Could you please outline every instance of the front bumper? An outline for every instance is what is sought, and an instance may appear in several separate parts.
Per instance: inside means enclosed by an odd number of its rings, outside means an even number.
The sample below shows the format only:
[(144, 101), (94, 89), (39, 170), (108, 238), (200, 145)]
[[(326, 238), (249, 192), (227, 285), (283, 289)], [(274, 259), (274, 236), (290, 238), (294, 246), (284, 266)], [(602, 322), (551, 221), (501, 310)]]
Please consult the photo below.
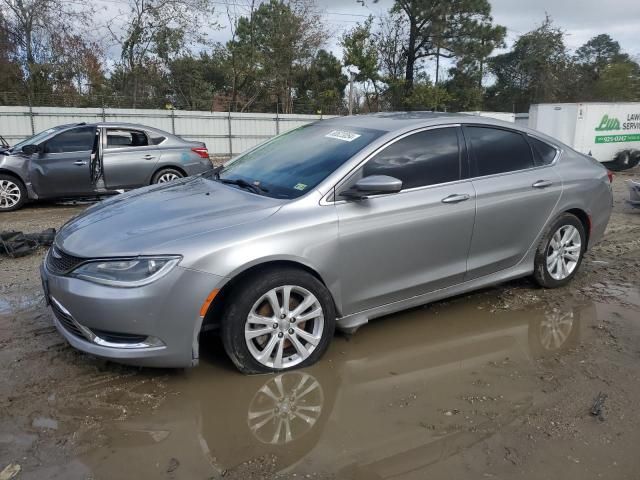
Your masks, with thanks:
[(222, 277), (182, 268), (178, 266), (156, 282), (137, 288), (118, 288), (101, 285), (72, 277), (53, 275), (43, 263), (41, 270), (44, 291), (51, 308), (55, 325), (59, 331), (72, 346), (87, 353), (121, 363), (142, 366), (177, 368), (189, 367), (197, 364), (199, 356), (198, 339), (201, 325), (200, 308), (210, 292), (222, 283)]

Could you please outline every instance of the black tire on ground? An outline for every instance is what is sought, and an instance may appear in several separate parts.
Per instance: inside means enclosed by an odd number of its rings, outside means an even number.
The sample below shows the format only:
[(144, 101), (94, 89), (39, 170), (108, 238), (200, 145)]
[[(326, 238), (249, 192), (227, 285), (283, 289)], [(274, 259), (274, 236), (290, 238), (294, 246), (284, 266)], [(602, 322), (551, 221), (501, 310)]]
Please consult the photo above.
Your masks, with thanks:
[[(225, 351), (239, 370), (247, 374), (262, 373), (295, 369), (300, 368), (313, 364), (323, 355), (334, 335), (335, 329), (335, 307), (330, 293), (324, 285), (314, 276), (300, 269), (288, 267), (267, 269), (258, 273), (234, 287), (222, 319), (221, 334)], [(318, 344), (311, 354), (302, 362), (289, 368), (275, 369), (262, 364), (254, 358), (249, 349), (245, 340), (245, 322), (254, 304), (269, 290), (286, 285), (293, 285), (301, 287), (312, 293), (318, 300), (322, 309), (324, 317), (324, 325), (322, 335)]]
[[(541, 286), (545, 288), (557, 288), (565, 285), (571, 281), (579, 269), (581, 265), (587, 245), (587, 240), (584, 227), (581, 221), (574, 215), (570, 213), (562, 213), (546, 230), (538, 246), (535, 257), (534, 264), (534, 272), (533, 276), (536, 282)], [(547, 257), (553, 236), (562, 228), (568, 225), (575, 227), (579, 233), (581, 246), (577, 263), (571, 273), (563, 279), (556, 279), (552, 277), (547, 266)]]
[(621, 171), (626, 170), (632, 168), (636, 166), (640, 160), (640, 155), (636, 155), (635, 151), (628, 150), (624, 150), (617, 153), (612, 161), (602, 163), (610, 170), (613, 171)]
[(7, 206), (9, 205), (8, 197), (2, 197), (3, 192), (0, 191), (0, 212), (12, 211), (20, 209), (27, 201), (27, 192), (25, 187), (21, 180), (11, 175), (4, 174), (0, 174), (0, 189), (1, 191), (3, 183), (5, 187), (5, 195), (9, 193), (10, 189), (13, 199), (17, 188), (19, 197), (16, 203), (11, 202), (11, 206)]
[(156, 172), (152, 178), (151, 184), (155, 184), (160, 183), (162, 178), (168, 176), (175, 175), (175, 179), (184, 177), (184, 174), (180, 171), (176, 169), (172, 168), (164, 168)]

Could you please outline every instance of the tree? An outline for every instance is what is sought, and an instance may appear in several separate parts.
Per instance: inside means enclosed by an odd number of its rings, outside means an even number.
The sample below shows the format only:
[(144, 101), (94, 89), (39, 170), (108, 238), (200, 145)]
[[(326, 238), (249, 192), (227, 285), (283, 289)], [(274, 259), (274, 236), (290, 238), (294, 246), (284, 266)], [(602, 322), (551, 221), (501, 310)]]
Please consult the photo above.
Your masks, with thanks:
[(379, 87), (378, 82), (380, 81), (378, 48), (372, 30), (372, 25), (374, 20), (371, 15), (363, 24), (359, 24), (351, 30), (343, 35), (340, 43), (343, 49), (343, 61), (346, 66), (354, 65), (359, 69), (359, 73), (355, 76), (354, 81), (364, 84), (364, 93), (368, 111), (377, 111), (379, 108)]
[(168, 78), (171, 86), (171, 94), (174, 104), (181, 108), (193, 110), (208, 110), (212, 108), (212, 104), (215, 93), (224, 89), (226, 81), (222, 57), (202, 52), (199, 56), (185, 55), (170, 61)]
[(519, 37), (510, 52), (492, 57), (489, 62), (489, 70), (496, 77), (496, 81), (487, 91), (487, 106), (498, 111), (528, 111), (529, 105), (533, 103), (567, 101), (572, 97), (571, 86), (566, 80), (573, 77), (569, 73), (572, 67), (572, 63), (564, 42), (564, 32), (554, 25), (548, 16), (540, 27)]
[(22, 90), (31, 102), (39, 94), (50, 94), (55, 91), (65, 91), (71, 82), (76, 84), (81, 81), (71, 77), (79, 71), (69, 72), (67, 62), (68, 58), (81, 42), (83, 53), (94, 46), (81, 39), (77, 31), (85, 22), (90, 13), (90, 7), (68, 0), (0, 0), (0, 7), (3, 19), (3, 32), (11, 46), (13, 58), (23, 73)]
[(332, 53), (320, 49), (310, 65), (302, 68), (296, 83), (297, 94), (296, 99), (298, 106), (295, 113), (336, 113), (340, 110), (348, 80), (346, 76), (342, 74), (342, 64)]
[(439, 80), (439, 58), (453, 58), (475, 43), (480, 43), (487, 38), (501, 40), (504, 35), (504, 28), (492, 26), (491, 7), (488, 0), (395, 0), (392, 12), (400, 14), (406, 26), (407, 36), (403, 49), (406, 58), (405, 75), (405, 91), (409, 96), (421, 60), (428, 58), (436, 58), (436, 84)]
[(284, 113), (292, 113), (295, 94), (295, 80), (300, 67), (309, 65), (328, 37), (328, 33), (322, 24), (320, 17), (313, 4), (307, 0), (293, 0), (289, 2), (271, 0), (267, 3), (263, 3), (248, 17), (240, 17), (235, 28), (235, 38), (227, 43), (227, 49), (234, 68), (235, 75), (233, 98), (244, 97), (245, 106), (257, 102), (270, 102), (275, 99)]
[(119, 30), (109, 27), (112, 37), (121, 48), (121, 57), (113, 83), (116, 89), (122, 92), (131, 93), (133, 107), (137, 105), (140, 97), (151, 99), (160, 98), (164, 92), (160, 92), (157, 84), (167, 84), (160, 79), (167, 70), (169, 63), (180, 54), (186, 52), (188, 47), (198, 44), (205, 44), (206, 40), (200, 32), (202, 27), (215, 25), (212, 19), (214, 11), (209, 0), (127, 0), (128, 11), (120, 11), (119, 15), (129, 19), (123, 30)]
[[(622, 52), (619, 43), (615, 41), (607, 34), (601, 34), (592, 38), (577, 50), (574, 56), (576, 67), (576, 89), (578, 97), (581, 101), (596, 100), (603, 101), (613, 98), (634, 98), (628, 96), (633, 90), (633, 75), (635, 62), (630, 59), (628, 55)], [(615, 85), (623, 89), (618, 91), (610, 89)]]

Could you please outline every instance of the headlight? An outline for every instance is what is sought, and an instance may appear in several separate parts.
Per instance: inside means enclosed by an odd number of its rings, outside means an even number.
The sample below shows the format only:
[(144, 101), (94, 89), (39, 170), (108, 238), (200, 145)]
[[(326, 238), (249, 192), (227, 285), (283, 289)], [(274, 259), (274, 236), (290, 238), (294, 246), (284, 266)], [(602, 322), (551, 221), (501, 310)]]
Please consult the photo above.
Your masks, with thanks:
[(71, 272), (71, 276), (106, 285), (117, 287), (136, 287), (146, 285), (155, 281), (165, 275), (181, 260), (181, 256), (164, 256), (162, 257), (142, 257), (122, 259), (100, 260), (84, 263)]

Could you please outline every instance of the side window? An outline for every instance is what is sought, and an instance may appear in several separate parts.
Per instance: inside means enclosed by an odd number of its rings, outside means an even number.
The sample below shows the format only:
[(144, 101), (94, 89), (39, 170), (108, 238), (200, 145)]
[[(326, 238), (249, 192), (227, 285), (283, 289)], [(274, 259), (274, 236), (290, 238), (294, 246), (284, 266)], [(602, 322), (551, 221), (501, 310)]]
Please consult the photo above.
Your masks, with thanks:
[(465, 135), (470, 142), (475, 161), (474, 176), (483, 176), (532, 168), (534, 164), (530, 146), (522, 134), (513, 131), (484, 127), (464, 127)]
[(372, 158), (363, 166), (362, 177), (374, 175), (387, 175), (403, 180), (403, 190), (423, 186), (449, 182), (460, 179), (460, 158), (458, 140), (456, 128), (448, 127), (429, 130), (413, 134), (395, 142)]
[(548, 165), (552, 163), (556, 156), (557, 152), (555, 148), (548, 144), (544, 142), (533, 137), (529, 137), (530, 142), (536, 159), (536, 163), (540, 165)]
[(123, 129), (113, 129), (109, 128), (106, 133), (107, 135), (107, 148), (137, 147), (148, 146), (149, 144), (147, 136), (144, 132), (135, 130)]
[(92, 151), (94, 145), (95, 133), (95, 127), (78, 127), (63, 132), (55, 136), (46, 142), (45, 147), (47, 153), (62, 153), (86, 151)]

